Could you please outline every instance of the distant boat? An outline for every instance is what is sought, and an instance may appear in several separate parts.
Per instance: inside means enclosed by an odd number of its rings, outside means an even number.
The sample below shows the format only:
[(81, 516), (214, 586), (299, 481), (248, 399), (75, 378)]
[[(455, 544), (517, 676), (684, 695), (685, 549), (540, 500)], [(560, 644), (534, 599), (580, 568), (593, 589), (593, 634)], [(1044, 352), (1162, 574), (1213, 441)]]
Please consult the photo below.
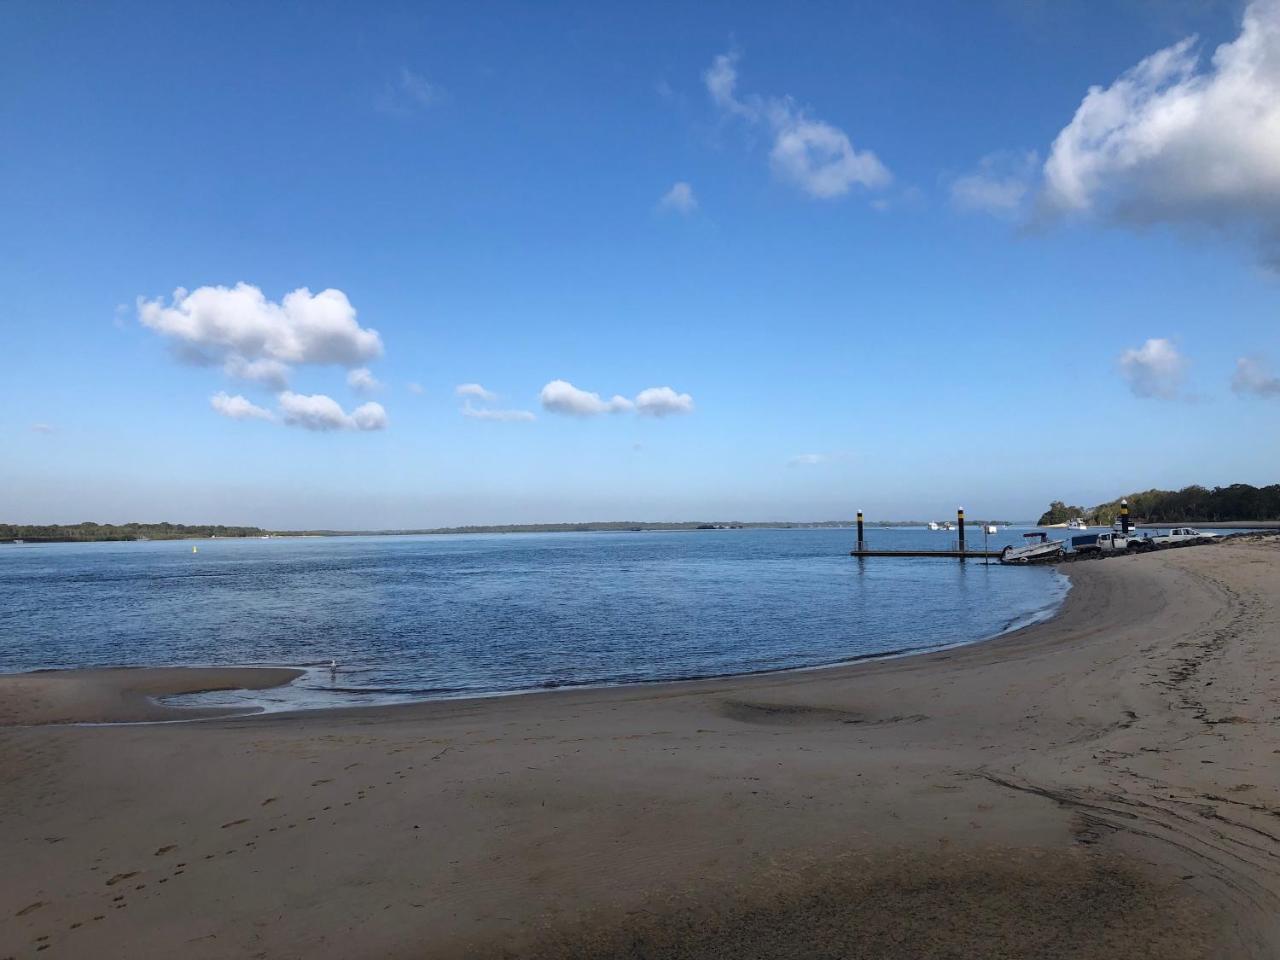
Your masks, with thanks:
[(994, 524), (989, 524), (984, 527), (984, 532), (988, 534), (994, 534), (998, 533), (998, 527)]
[(1088, 529), (1087, 523), (1081, 518), (1073, 518), (1068, 522), (1067, 527), (1070, 529), (1083, 530)]
[(195, 545), (192, 548), (192, 553), (194, 554), (198, 553), (198, 549)]
[(941, 529), (941, 526), (936, 522), (928, 522), (928, 529), (932, 531), (936, 531)]

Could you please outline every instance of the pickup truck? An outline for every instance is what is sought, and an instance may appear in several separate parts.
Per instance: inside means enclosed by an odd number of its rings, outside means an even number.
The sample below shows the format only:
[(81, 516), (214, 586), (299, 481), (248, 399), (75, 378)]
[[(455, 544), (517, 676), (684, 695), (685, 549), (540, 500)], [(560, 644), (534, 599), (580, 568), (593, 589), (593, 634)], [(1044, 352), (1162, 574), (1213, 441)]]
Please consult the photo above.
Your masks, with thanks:
[(1085, 535), (1072, 538), (1072, 547), (1074, 552), (1080, 554), (1103, 554), (1144, 552), (1155, 549), (1155, 544), (1150, 538), (1125, 535), (1117, 532), (1105, 532), (1095, 535)]
[(1170, 529), (1167, 533), (1157, 533), (1151, 539), (1154, 545), (1159, 547), (1177, 545), (1210, 539), (1219, 536), (1215, 533), (1202, 532), (1190, 527), (1179, 527)]

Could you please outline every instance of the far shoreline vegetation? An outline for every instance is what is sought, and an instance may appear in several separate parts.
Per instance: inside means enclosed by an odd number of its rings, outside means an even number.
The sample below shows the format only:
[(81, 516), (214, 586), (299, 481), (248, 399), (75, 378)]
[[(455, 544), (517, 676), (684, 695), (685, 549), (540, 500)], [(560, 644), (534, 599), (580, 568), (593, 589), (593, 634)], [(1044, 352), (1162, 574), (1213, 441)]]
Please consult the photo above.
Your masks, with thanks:
[(1194, 485), (1175, 491), (1153, 489), (1128, 495), (1090, 508), (1069, 505), (1055, 500), (1037, 522), (1039, 526), (1063, 524), (1077, 517), (1092, 525), (1110, 526), (1120, 514), (1121, 500), (1127, 499), (1133, 522), (1177, 524), (1228, 522), (1266, 522), (1280, 520), (1280, 483), (1259, 488), (1248, 484), (1233, 484), (1228, 486), (1210, 488)]

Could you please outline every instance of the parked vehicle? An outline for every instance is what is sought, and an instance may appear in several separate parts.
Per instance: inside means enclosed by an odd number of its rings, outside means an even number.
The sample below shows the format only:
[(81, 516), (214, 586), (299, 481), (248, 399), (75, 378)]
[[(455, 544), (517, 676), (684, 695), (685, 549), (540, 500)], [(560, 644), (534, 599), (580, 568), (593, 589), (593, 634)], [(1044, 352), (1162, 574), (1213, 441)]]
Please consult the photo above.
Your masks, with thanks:
[(1072, 546), (1075, 553), (1086, 554), (1092, 553), (1105, 554), (1145, 552), (1154, 549), (1156, 545), (1149, 537), (1129, 536), (1114, 531), (1072, 538)]
[(1156, 533), (1151, 539), (1155, 546), (1169, 546), (1216, 538), (1218, 534), (1211, 532), (1202, 532), (1190, 527), (1177, 527), (1172, 529), (1167, 533)]
[(1039, 531), (1023, 534), (1025, 544), (1019, 548), (1009, 544), (1004, 547), (999, 558), (1001, 563), (1012, 564), (1025, 564), (1035, 562), (1048, 562), (1060, 558), (1064, 548), (1064, 540), (1049, 540), (1046, 533)]

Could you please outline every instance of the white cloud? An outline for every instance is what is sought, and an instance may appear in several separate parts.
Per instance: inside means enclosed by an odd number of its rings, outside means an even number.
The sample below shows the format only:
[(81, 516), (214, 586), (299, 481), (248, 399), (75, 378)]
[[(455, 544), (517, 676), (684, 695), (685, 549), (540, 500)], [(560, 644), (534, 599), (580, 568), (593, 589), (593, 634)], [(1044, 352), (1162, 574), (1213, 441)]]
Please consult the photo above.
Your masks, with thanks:
[(1035, 150), (1022, 153), (999, 152), (988, 155), (979, 162), (978, 169), (953, 180), (950, 185), (951, 202), (956, 208), (967, 211), (976, 211), (1000, 215), (1013, 215), (1020, 211), (1036, 179), (1039, 157)]
[(817, 453), (804, 453), (791, 458), (788, 462), (788, 466), (804, 466), (821, 464), (828, 459), (825, 454)]
[(51, 434), (56, 432), (54, 427), (50, 424), (41, 422), (31, 424), (31, 430), (34, 432), (44, 434)]
[(233, 288), (205, 286), (191, 292), (178, 288), (168, 306), (161, 300), (138, 299), (138, 315), (142, 324), (175, 342), (191, 356), (222, 364), (234, 376), (245, 376), (247, 371), (256, 371), (268, 380), (282, 378), (291, 364), (332, 364), (353, 367), (382, 355), (384, 346), (377, 331), (359, 326), (355, 309), (342, 291), (330, 288), (313, 295), (306, 287), (287, 294), (278, 304), (267, 299), (257, 287), (241, 282)]
[(1185, 378), (1187, 362), (1168, 339), (1149, 339), (1139, 348), (1126, 350), (1119, 359), (1120, 370), (1134, 395), (1145, 398), (1172, 399), (1177, 397)]
[(221, 391), (210, 397), (210, 404), (214, 410), (223, 416), (236, 420), (256, 419), (269, 421), (274, 419), (273, 414), (268, 410), (256, 405), (241, 395), (230, 395)]
[(1231, 381), (1232, 388), (1236, 393), (1249, 394), (1264, 397), (1280, 397), (1280, 377), (1273, 376), (1261, 361), (1254, 358), (1244, 357), (1237, 360), (1237, 365)]
[(431, 83), (423, 76), (414, 72), (406, 67), (402, 67), (396, 80), (387, 82), (374, 103), (379, 111), (398, 116), (406, 116), (435, 106), (445, 98), (444, 91), (436, 85)]
[(674, 184), (659, 201), (659, 210), (670, 211), (685, 215), (692, 213), (698, 207), (698, 201), (690, 184), (680, 180)]
[(305, 395), (285, 391), (279, 397), (281, 415), (286, 424), (316, 431), (353, 430), (369, 431), (385, 429), (388, 421), (385, 409), (377, 402), (368, 402), (356, 408), (348, 415), (333, 398), (323, 394)]
[(873, 152), (856, 150), (843, 130), (825, 122), (812, 118), (789, 97), (764, 97), (752, 94), (739, 97), (737, 93), (737, 54), (718, 54), (702, 77), (714, 105), (728, 113), (754, 125), (765, 125), (775, 137), (769, 160), (775, 175), (819, 199), (834, 199), (845, 195), (855, 185), (873, 189), (888, 185), (893, 177)]
[(497, 400), (497, 395), (477, 383), (465, 383), (458, 385), (455, 389), (455, 395), (461, 398), (471, 398), (479, 400), (483, 402), (492, 402)]
[(551, 412), (579, 416), (593, 416), (605, 413), (617, 413), (632, 410), (635, 404), (624, 397), (616, 395), (607, 401), (602, 399), (599, 394), (582, 390), (566, 381), (558, 379), (550, 382), (543, 387), (540, 393), (540, 402), (545, 409)]
[(369, 393), (382, 389), (382, 383), (378, 381), (367, 367), (352, 369), (347, 375), (347, 382), (350, 387), (360, 392)]
[(678, 393), (669, 386), (647, 388), (640, 392), (635, 399), (635, 407), (639, 414), (657, 417), (692, 413), (694, 408), (693, 398), (688, 393)]
[(1107, 87), (1092, 86), (1069, 124), (1058, 134), (1044, 168), (1043, 206), (1053, 212), (1092, 214), (1129, 223), (1160, 222), (1247, 226), (1274, 242), (1280, 206), (1280, 0), (1257, 0), (1247, 6), (1238, 38), (1217, 48), (1208, 64), (1202, 64), (1193, 36), (1147, 57)]
[(515, 409), (501, 409), (477, 408), (468, 401), (460, 410), (464, 417), (480, 420), (507, 422), (527, 422), (536, 420), (535, 415), (530, 411)]
[(407, 383), (407, 391), (416, 395), (420, 395), (424, 392), (424, 388), (420, 383), (414, 382)]

